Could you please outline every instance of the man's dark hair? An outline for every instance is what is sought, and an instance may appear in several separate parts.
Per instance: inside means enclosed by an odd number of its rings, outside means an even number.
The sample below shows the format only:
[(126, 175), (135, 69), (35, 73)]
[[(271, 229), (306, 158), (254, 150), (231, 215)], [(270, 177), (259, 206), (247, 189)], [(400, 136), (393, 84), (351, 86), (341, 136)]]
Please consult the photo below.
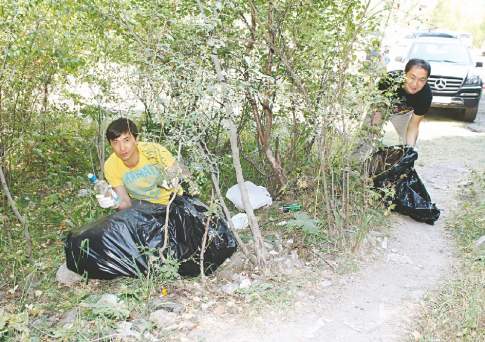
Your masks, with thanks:
[(138, 135), (138, 129), (134, 122), (127, 118), (121, 117), (111, 122), (107, 128), (106, 133), (106, 137), (108, 141), (111, 141), (126, 133), (131, 133), (135, 139)]
[(405, 73), (407, 73), (411, 68), (415, 67), (415, 66), (423, 69), (427, 71), (427, 77), (429, 77), (431, 72), (431, 68), (430, 64), (426, 61), (422, 59), (410, 59), (407, 63), (405, 67)]

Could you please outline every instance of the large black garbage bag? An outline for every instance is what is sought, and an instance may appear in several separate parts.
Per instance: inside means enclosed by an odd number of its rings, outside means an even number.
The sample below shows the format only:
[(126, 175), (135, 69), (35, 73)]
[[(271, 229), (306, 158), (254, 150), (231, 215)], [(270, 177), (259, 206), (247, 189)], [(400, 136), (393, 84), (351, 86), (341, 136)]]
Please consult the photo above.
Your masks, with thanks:
[[(145, 202), (141, 202), (128, 209), (117, 212), (69, 233), (65, 240), (66, 263), (69, 269), (82, 275), (86, 274), (88, 278), (101, 279), (111, 279), (121, 276), (136, 277), (146, 272), (148, 268), (148, 258), (150, 254), (157, 256), (164, 242), (164, 230), (166, 207)], [(205, 229), (207, 208), (202, 202), (195, 198), (183, 196), (178, 196), (170, 206), (168, 229), (169, 240), (167, 249), (171, 256), (180, 261), (179, 274), (187, 276), (197, 276), (200, 272), (200, 249)], [(214, 218), (209, 227), (209, 239), (204, 256), (204, 269), (207, 274), (212, 272), (235, 252), (237, 246), (235, 238), (229, 230), (226, 222), (220, 218)]]
[[(374, 188), (381, 189), (394, 187), (395, 191), (394, 196), (390, 199), (395, 205), (395, 211), (409, 216), (417, 221), (432, 224), (440, 217), (440, 211), (432, 201), (423, 183), (414, 168), (414, 163), (418, 157), (418, 153), (411, 147), (398, 145), (396, 146), (389, 146), (379, 149), (372, 157), (370, 163), (370, 173), (373, 177)], [(388, 196), (388, 192), (382, 191), (383, 196)]]

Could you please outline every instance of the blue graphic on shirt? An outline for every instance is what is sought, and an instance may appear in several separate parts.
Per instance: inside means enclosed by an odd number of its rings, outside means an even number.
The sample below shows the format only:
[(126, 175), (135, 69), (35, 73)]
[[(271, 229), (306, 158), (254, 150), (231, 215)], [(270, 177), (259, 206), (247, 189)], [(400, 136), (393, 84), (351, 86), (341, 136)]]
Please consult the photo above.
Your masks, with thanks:
[(146, 165), (139, 169), (131, 171), (129, 171), (124, 174), (122, 179), (126, 189), (130, 196), (137, 199), (149, 201), (155, 200), (159, 200), (161, 196), (161, 189), (159, 186), (163, 181), (160, 169), (153, 165)]

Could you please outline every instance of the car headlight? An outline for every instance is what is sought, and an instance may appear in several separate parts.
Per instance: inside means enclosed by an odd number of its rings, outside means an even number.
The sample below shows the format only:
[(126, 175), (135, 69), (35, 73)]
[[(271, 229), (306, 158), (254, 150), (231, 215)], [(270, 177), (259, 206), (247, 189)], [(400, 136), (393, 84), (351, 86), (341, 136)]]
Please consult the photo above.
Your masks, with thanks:
[(479, 75), (471, 74), (466, 79), (464, 83), (464, 85), (469, 86), (473, 86), (480, 85), (482, 81)]

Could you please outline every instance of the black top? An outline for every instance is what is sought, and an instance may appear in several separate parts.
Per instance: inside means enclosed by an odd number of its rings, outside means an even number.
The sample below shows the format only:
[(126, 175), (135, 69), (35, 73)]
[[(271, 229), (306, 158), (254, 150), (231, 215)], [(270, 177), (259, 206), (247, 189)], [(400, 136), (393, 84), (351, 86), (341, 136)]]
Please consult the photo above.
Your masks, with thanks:
[(422, 116), (429, 110), (432, 100), (432, 92), (427, 82), (425, 85), (420, 91), (415, 94), (408, 94), (403, 88), (403, 72), (390, 72), (386, 78), (379, 83), (379, 90), (383, 91), (384, 95), (390, 98), (393, 105), (393, 109), (392, 111), (394, 114), (406, 112), (413, 110), (416, 115)]

